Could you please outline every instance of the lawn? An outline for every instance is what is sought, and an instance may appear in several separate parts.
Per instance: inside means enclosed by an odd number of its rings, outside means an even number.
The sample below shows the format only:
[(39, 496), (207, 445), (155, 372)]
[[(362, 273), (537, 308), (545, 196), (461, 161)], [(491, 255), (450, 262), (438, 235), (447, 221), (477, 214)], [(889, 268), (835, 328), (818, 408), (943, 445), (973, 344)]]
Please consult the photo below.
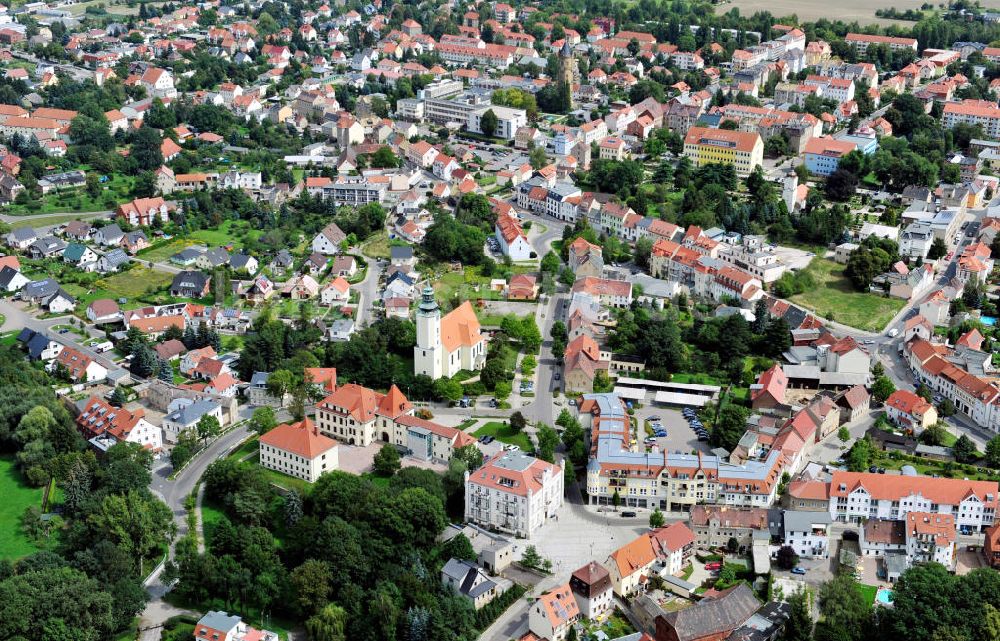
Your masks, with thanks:
[(698, 373), (676, 373), (671, 376), (671, 382), (683, 384), (688, 384), (711, 385), (721, 386), (723, 384), (720, 381), (710, 375)]
[(856, 291), (843, 273), (845, 267), (830, 260), (817, 257), (813, 259), (807, 269), (816, 281), (816, 287), (808, 291), (791, 297), (792, 302), (811, 310), (824, 317), (859, 329), (871, 331), (881, 331), (886, 325), (905, 305), (905, 300), (884, 297), (871, 293)]
[(858, 589), (861, 593), (866, 604), (870, 605), (874, 605), (875, 599), (879, 587), (860, 583), (858, 585)]
[(136, 266), (129, 270), (114, 274), (95, 281), (94, 286), (89, 288), (75, 283), (68, 283), (63, 286), (69, 293), (78, 299), (79, 309), (84, 310), (93, 300), (105, 298), (116, 300), (125, 298), (128, 302), (123, 306), (127, 309), (139, 306), (139, 302), (135, 300), (149, 293), (165, 289), (171, 283), (173, 278), (172, 274), (140, 266)]
[(371, 236), (359, 245), (362, 254), (370, 258), (390, 258), (390, 244), (387, 232), (382, 231)]
[(20, 473), (16, 468), (13, 457), (5, 456), (0, 458), (0, 492), (5, 498), (0, 504), (0, 559), (18, 559), (40, 550), (22, 531), (21, 518), (26, 509), (33, 504), (41, 507), (43, 488), (32, 488), (26, 485)]
[(225, 246), (231, 244), (238, 244), (244, 235), (259, 236), (264, 232), (257, 230), (251, 228), (249, 222), (243, 221), (227, 220), (220, 225), (217, 229), (205, 229), (192, 232), (189, 236), (189, 238), (211, 246)]
[(171, 256), (190, 246), (201, 244), (193, 238), (184, 239), (180, 238), (175, 238), (170, 240), (154, 244), (153, 246), (138, 253), (138, 258), (144, 261), (161, 262), (167, 262)]
[[(101, 193), (94, 199), (82, 188), (50, 193), (24, 205), (13, 203), (6, 207), (5, 213), (12, 215), (25, 215), (74, 212), (74, 218), (81, 213), (113, 210), (117, 204), (128, 200), (134, 178), (123, 174), (114, 174), (110, 176), (110, 181), (103, 184)], [(84, 165), (79, 168), (87, 171), (88, 167)]]
[(211, 543), (213, 533), (221, 521), (225, 516), (223, 510), (206, 499), (201, 507), (202, 529), (206, 547)]
[(534, 448), (528, 436), (523, 433), (517, 433), (509, 424), (497, 422), (488, 422), (472, 434), (478, 438), (485, 436), (493, 436), (498, 440), (505, 443), (519, 446), (523, 452), (531, 452)]
[(57, 225), (80, 219), (81, 217), (79, 213), (69, 213), (64, 215), (58, 215), (50, 216), (40, 220), (32, 218), (12, 222), (10, 225), (12, 229), (16, 229), (24, 227), (35, 226), (40, 224), (49, 225)]
[(229, 458), (236, 458), (237, 460), (241, 460), (249, 455), (254, 454), (259, 452), (259, 444), (257, 438), (254, 438), (244, 443), (238, 448), (226, 457)]

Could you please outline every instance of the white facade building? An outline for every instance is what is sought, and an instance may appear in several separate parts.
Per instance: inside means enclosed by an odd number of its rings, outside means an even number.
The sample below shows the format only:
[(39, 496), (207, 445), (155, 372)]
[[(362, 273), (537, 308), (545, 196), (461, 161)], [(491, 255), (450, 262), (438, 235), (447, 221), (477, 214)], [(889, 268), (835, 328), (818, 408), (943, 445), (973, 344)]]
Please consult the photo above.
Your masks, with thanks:
[(563, 470), (561, 465), (549, 463), (519, 452), (506, 452), (487, 462), (477, 470), (465, 473), (465, 520), (489, 529), (494, 529), (519, 536), (529, 537), (550, 518), (556, 514), (563, 502)]

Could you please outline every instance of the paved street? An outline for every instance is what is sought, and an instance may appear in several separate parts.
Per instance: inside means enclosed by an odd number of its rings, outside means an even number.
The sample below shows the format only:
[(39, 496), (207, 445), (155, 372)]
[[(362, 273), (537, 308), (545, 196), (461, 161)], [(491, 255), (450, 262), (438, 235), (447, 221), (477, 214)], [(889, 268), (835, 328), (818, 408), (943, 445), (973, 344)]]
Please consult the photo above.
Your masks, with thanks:
[(373, 303), (379, 298), (378, 285), (381, 277), (389, 261), (381, 259), (365, 258), (368, 262), (367, 273), (363, 281), (352, 287), (359, 292), (358, 310), (355, 324), (360, 327), (375, 320)]

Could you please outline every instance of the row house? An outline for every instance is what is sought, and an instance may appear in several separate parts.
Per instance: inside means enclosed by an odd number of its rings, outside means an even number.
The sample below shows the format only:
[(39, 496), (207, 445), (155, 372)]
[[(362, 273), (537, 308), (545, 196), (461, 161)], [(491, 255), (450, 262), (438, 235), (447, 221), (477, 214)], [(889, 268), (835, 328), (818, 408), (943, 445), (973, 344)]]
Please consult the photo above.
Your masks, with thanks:
[(861, 522), (868, 519), (901, 521), (906, 519), (908, 512), (952, 515), (957, 527), (978, 532), (993, 524), (996, 515), (998, 482), (902, 475), (883, 475), (871, 473), (834, 471), (830, 484), (828, 511), (832, 519), (843, 522)]
[(771, 450), (763, 459), (734, 464), (715, 455), (631, 451), (631, 438), (625, 406), (620, 397), (612, 393), (583, 395), (579, 412), (592, 415), (591, 440), (593, 444), (587, 475), (587, 493), (592, 504), (611, 504), (615, 495), (626, 505), (688, 512), (696, 505), (704, 503), (746, 507), (767, 507), (773, 503), (785, 464), (784, 456), (779, 450)]
[(936, 345), (922, 339), (913, 339), (903, 347), (916, 379), (929, 387), (936, 393), (952, 401), (958, 410), (970, 417), (977, 425), (995, 432), (1000, 430), (1000, 389), (996, 384), (980, 375), (972, 373), (968, 369), (970, 365), (985, 374), (992, 370), (989, 354), (963, 347), (952, 350), (943, 345)]

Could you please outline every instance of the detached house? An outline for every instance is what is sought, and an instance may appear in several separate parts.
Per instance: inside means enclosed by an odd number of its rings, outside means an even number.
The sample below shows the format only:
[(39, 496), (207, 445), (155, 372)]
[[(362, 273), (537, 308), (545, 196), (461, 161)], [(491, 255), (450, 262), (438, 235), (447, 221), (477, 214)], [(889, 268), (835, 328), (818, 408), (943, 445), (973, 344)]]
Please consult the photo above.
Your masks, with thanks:
[(933, 405), (914, 393), (906, 390), (897, 390), (888, 397), (885, 404), (887, 417), (894, 423), (902, 428), (911, 430), (918, 434), (938, 421), (937, 411)]
[(208, 295), (210, 287), (211, 279), (203, 273), (199, 271), (182, 271), (175, 276), (169, 290), (171, 296), (179, 298), (201, 298)]
[(345, 233), (335, 223), (331, 222), (312, 240), (312, 250), (321, 254), (328, 255), (333, 255), (340, 252), (340, 245), (347, 237)]
[(160, 197), (152, 198), (139, 198), (127, 203), (120, 204), (116, 211), (116, 216), (125, 220), (132, 225), (149, 226), (157, 219), (164, 223), (169, 222), (169, 213), (174, 208)]

